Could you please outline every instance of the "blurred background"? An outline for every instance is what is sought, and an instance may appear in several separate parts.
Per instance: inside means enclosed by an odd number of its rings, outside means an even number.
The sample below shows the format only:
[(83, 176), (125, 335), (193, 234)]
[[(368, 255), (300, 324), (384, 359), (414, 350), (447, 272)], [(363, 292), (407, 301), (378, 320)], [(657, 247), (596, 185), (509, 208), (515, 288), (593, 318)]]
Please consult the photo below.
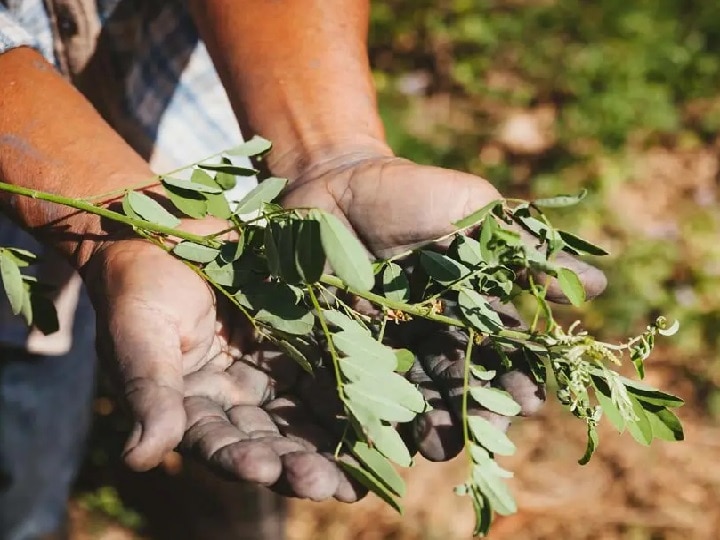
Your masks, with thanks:
[[(681, 320), (681, 332), (663, 342), (647, 366), (650, 383), (681, 395), (688, 404), (678, 412), (686, 428), (686, 442), (639, 447), (630, 437), (603, 428), (599, 453), (586, 468), (576, 464), (584, 449), (585, 428), (550, 401), (540, 417), (521, 421), (510, 429), (520, 451), (503, 463), (517, 474), (511, 483), (521, 509), (517, 515), (497, 520), (491, 539), (720, 539), (720, 360), (720, 278), (718, 190), (720, 141), (720, 3), (703, 0), (389, 0), (373, 3), (370, 52), (389, 141), (398, 154), (420, 162), (470, 171), (491, 180), (503, 193), (524, 198), (590, 190), (582, 205), (551, 214), (553, 221), (607, 248), (612, 254), (597, 263), (608, 272), (610, 286), (603, 297), (580, 311), (563, 311), (566, 322), (581, 317), (590, 331), (606, 339), (620, 339), (641, 329), (659, 313)], [(421, 462), (406, 475), (410, 486), (402, 518), (371, 496), (355, 506), (291, 502), (288, 512), (288, 539), (435, 540), (469, 538), (473, 519), (469, 501), (453, 496), (452, 487), (464, 478), (464, 460), (441, 465)], [(78, 539), (158, 539), (143, 505), (128, 495), (117, 458), (126, 429), (101, 384), (95, 409), (96, 421), (85, 466), (71, 506)], [(162, 470), (144, 476), (176, 475), (184, 464), (170, 458)]]

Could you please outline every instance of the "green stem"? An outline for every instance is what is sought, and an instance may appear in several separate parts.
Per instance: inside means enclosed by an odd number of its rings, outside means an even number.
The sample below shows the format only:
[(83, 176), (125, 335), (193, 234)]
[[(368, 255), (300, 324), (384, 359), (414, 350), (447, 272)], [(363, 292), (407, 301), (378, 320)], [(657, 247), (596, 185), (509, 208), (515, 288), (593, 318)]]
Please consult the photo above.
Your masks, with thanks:
[(70, 207), (82, 211), (90, 213), (125, 224), (133, 228), (170, 236), (213, 247), (217, 247), (217, 242), (209, 242), (206, 237), (190, 233), (170, 227), (159, 225), (148, 221), (132, 218), (85, 201), (48, 193), (0, 182), (0, 191), (3, 191)]
[(384, 309), (383, 313), (383, 317), (377, 340), (381, 343), (383, 341), (386, 327), (388, 318), (387, 313)]
[(468, 422), (468, 415), (467, 413), (468, 405), (469, 381), (473, 344), (474, 346), (475, 332), (471, 327), (468, 334), (468, 344), (465, 352), (464, 363), (463, 388), (461, 411), (463, 428), (463, 436), (464, 446), (468, 455), (471, 468), (473, 464), (472, 456), (467, 449), (471, 443), (470, 438)]
[(328, 352), (330, 353), (335, 373), (338, 395), (344, 405), (345, 404), (344, 385), (341, 375), (339, 363), (339, 358), (332, 339), (332, 335), (327, 324), (320, 305), (312, 285), (308, 285), (308, 293), (318, 318), (320, 325), (327, 340), (328, 348)]
[(197, 166), (209, 160), (223, 155), (226, 151), (222, 151), (211, 155), (193, 163), (172, 170), (165, 173), (159, 174), (156, 175), (144, 182), (131, 186), (96, 195), (85, 200), (94, 201), (101, 200), (123, 194), (124, 193), (129, 190), (135, 190), (142, 189), (154, 186), (161, 181), (163, 177), (169, 176)]
[[(339, 288), (359, 297), (367, 300), (377, 305), (404, 312), (408, 314), (447, 325), (470, 329), (471, 327), (461, 320), (436, 313), (430, 308), (419, 305), (412, 305), (399, 301), (392, 300), (368, 291), (358, 291), (348, 287), (345, 282), (335, 276), (325, 274), (320, 277), (320, 282), (326, 285)], [(532, 339), (532, 335), (525, 332), (504, 329), (496, 333), (487, 335), (524, 341)]]

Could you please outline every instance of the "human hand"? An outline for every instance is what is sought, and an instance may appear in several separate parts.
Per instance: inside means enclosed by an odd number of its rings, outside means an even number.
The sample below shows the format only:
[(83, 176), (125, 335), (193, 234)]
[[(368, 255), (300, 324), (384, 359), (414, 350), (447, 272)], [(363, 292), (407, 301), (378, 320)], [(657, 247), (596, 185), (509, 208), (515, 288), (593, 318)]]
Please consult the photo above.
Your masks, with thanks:
[(319, 453), (330, 448), (335, 440), (292, 397), (300, 368), (291, 360), (256, 344), (249, 326), (232, 307), (218, 300), (209, 286), (186, 265), (147, 241), (125, 240), (113, 243), (94, 254), (83, 274), (97, 313), (98, 349), (101, 357), (115, 371), (135, 424), (124, 453), (127, 464), (138, 471), (155, 467), (175, 446), (193, 455), (227, 477), (258, 483), (287, 495), (319, 500), (331, 497), (354, 502), (366, 492), (350, 482), (335, 464)]
[[(472, 212), (501, 197), (494, 187), (480, 177), (436, 167), (422, 166), (382, 153), (358, 152), (332, 157), (310, 166), (291, 184), (284, 195), (283, 204), (290, 207), (319, 207), (334, 214), (353, 230), (371, 254), (383, 258), (414, 248), (452, 232), (454, 223)], [(422, 455), (433, 460), (447, 460), (457, 454), (462, 446), (458, 421), (459, 397), (462, 393), (462, 367), (466, 342), (460, 333), (434, 326), (421, 325), (399, 344), (411, 349), (418, 359), (408, 375), (420, 388), (435, 409), (417, 418), (411, 427), (411, 435)], [(516, 371), (501, 373), (496, 384), (510, 393), (521, 406), (523, 414), (531, 414), (537, 410), (544, 400), (544, 394), (529, 374)], [(579, 277), (585, 288), (587, 297), (591, 298), (602, 292), (606, 283), (604, 275), (597, 269), (564, 253), (559, 253), (554, 264), (572, 269)], [(568, 302), (556, 280), (545, 276), (535, 276), (537, 282), (547, 282), (547, 300), (563, 303)], [(517, 313), (508, 310), (509, 306), (497, 307), (508, 326), (522, 326)], [(477, 408), (470, 412), (487, 416), (506, 429), (510, 421)], [(482, 356), (484, 364), (493, 363), (493, 352), (478, 347), (475, 354)], [(486, 384), (476, 380), (473, 384)]]

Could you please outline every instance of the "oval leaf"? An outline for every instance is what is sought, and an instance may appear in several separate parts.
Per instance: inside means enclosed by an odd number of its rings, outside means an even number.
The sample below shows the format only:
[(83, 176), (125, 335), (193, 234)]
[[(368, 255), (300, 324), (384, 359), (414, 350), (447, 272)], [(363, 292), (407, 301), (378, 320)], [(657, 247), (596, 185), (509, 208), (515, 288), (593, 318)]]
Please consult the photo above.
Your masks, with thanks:
[(577, 274), (570, 269), (559, 267), (557, 270), (557, 280), (563, 293), (573, 305), (578, 306), (582, 305), (586, 298), (584, 288)]
[(410, 369), (414, 363), (415, 359), (415, 355), (411, 351), (407, 349), (395, 349), (395, 354), (397, 361), (397, 366), (395, 371), (402, 374), (406, 373)]
[(521, 411), (520, 405), (506, 392), (495, 388), (475, 386), (470, 388), (469, 392), (475, 401), (488, 410), (504, 416), (510, 417), (518, 415)]
[(243, 143), (224, 152), (227, 155), (248, 157), (260, 155), (270, 150), (272, 146), (271, 142), (268, 140), (256, 135), (251, 138), (250, 140)]
[(299, 229), (295, 247), (295, 262), (297, 270), (305, 283), (311, 284), (317, 282), (322, 275), (326, 260), (326, 256), (321, 241), (320, 228), (320, 224), (314, 220), (306, 219), (299, 222)]
[(22, 311), (25, 298), (28, 294), (24, 286), (20, 269), (13, 259), (4, 251), (0, 251), (0, 276), (2, 279), (4, 289), (10, 303), (13, 314), (17, 315)]
[(135, 191), (129, 191), (125, 196), (127, 206), (137, 215), (143, 219), (152, 223), (163, 226), (172, 228), (177, 227), (181, 221), (169, 212), (159, 203), (145, 194)]
[(266, 203), (274, 200), (287, 185), (287, 180), (282, 178), (270, 177), (261, 182), (241, 199), (238, 203), (234, 213), (241, 214), (246, 214), (254, 212), (258, 210)]
[(363, 360), (388, 372), (394, 371), (397, 367), (397, 360), (391, 348), (384, 345), (373, 339), (371, 335), (364, 332), (360, 332), (343, 330), (332, 337), (335, 347), (347, 356), (352, 356), (363, 359)]
[(214, 260), (221, 251), (218, 249), (187, 241), (182, 241), (173, 248), (173, 253), (180, 258), (190, 261), (200, 263), (208, 263)]
[(458, 304), (463, 315), (471, 325), (482, 333), (491, 333), (500, 329), (503, 325), (499, 316), (491, 307), (484, 297), (471, 289), (461, 289), (458, 295)]
[(470, 416), (467, 421), (472, 434), (476, 441), (490, 452), (502, 455), (512, 455), (515, 451), (515, 446), (506, 434), (487, 420), (479, 416)]
[(410, 294), (409, 289), (409, 283), (406, 275), (400, 266), (393, 262), (389, 262), (383, 271), (383, 288), (386, 297), (394, 301), (405, 302), (409, 299)]
[(577, 204), (587, 196), (588, 190), (584, 189), (577, 195), (561, 195), (550, 198), (544, 198), (535, 200), (532, 204), (537, 207), (556, 208), (572, 206)]
[(344, 391), (347, 398), (352, 402), (360, 403), (365, 408), (379, 418), (391, 422), (409, 422), (415, 418), (416, 413), (400, 405), (390, 396), (379, 395), (356, 383), (345, 384)]
[(365, 249), (358, 239), (345, 226), (338, 218), (325, 212), (312, 210), (312, 216), (319, 222), (320, 228), (321, 242), (329, 262), (337, 276), (345, 282), (349, 287), (358, 291), (368, 291), (374, 286), (374, 276), (371, 262)]
[(190, 180), (186, 180), (169, 177), (162, 177), (161, 181), (163, 185), (194, 192), (212, 194), (219, 194), (223, 192), (220, 187), (216, 185), (207, 185)]
[(426, 251), (424, 250), (420, 252), (420, 261), (422, 266), (430, 277), (442, 284), (448, 284), (458, 280), (469, 272), (467, 268), (448, 257), (432, 251)]

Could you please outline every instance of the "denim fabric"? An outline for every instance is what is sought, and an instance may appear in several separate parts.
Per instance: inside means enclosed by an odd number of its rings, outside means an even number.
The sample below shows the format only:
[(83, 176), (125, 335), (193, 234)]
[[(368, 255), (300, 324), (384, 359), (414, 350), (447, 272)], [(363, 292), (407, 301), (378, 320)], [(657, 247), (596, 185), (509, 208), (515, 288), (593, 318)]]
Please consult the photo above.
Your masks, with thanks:
[(94, 315), (88, 299), (83, 292), (75, 321), (73, 347), (65, 356), (36, 356), (20, 350), (0, 346), (0, 540), (37, 540), (62, 528), (66, 518), (67, 503), (71, 486), (80, 464), (89, 427), (94, 386), (95, 359), (94, 342)]

